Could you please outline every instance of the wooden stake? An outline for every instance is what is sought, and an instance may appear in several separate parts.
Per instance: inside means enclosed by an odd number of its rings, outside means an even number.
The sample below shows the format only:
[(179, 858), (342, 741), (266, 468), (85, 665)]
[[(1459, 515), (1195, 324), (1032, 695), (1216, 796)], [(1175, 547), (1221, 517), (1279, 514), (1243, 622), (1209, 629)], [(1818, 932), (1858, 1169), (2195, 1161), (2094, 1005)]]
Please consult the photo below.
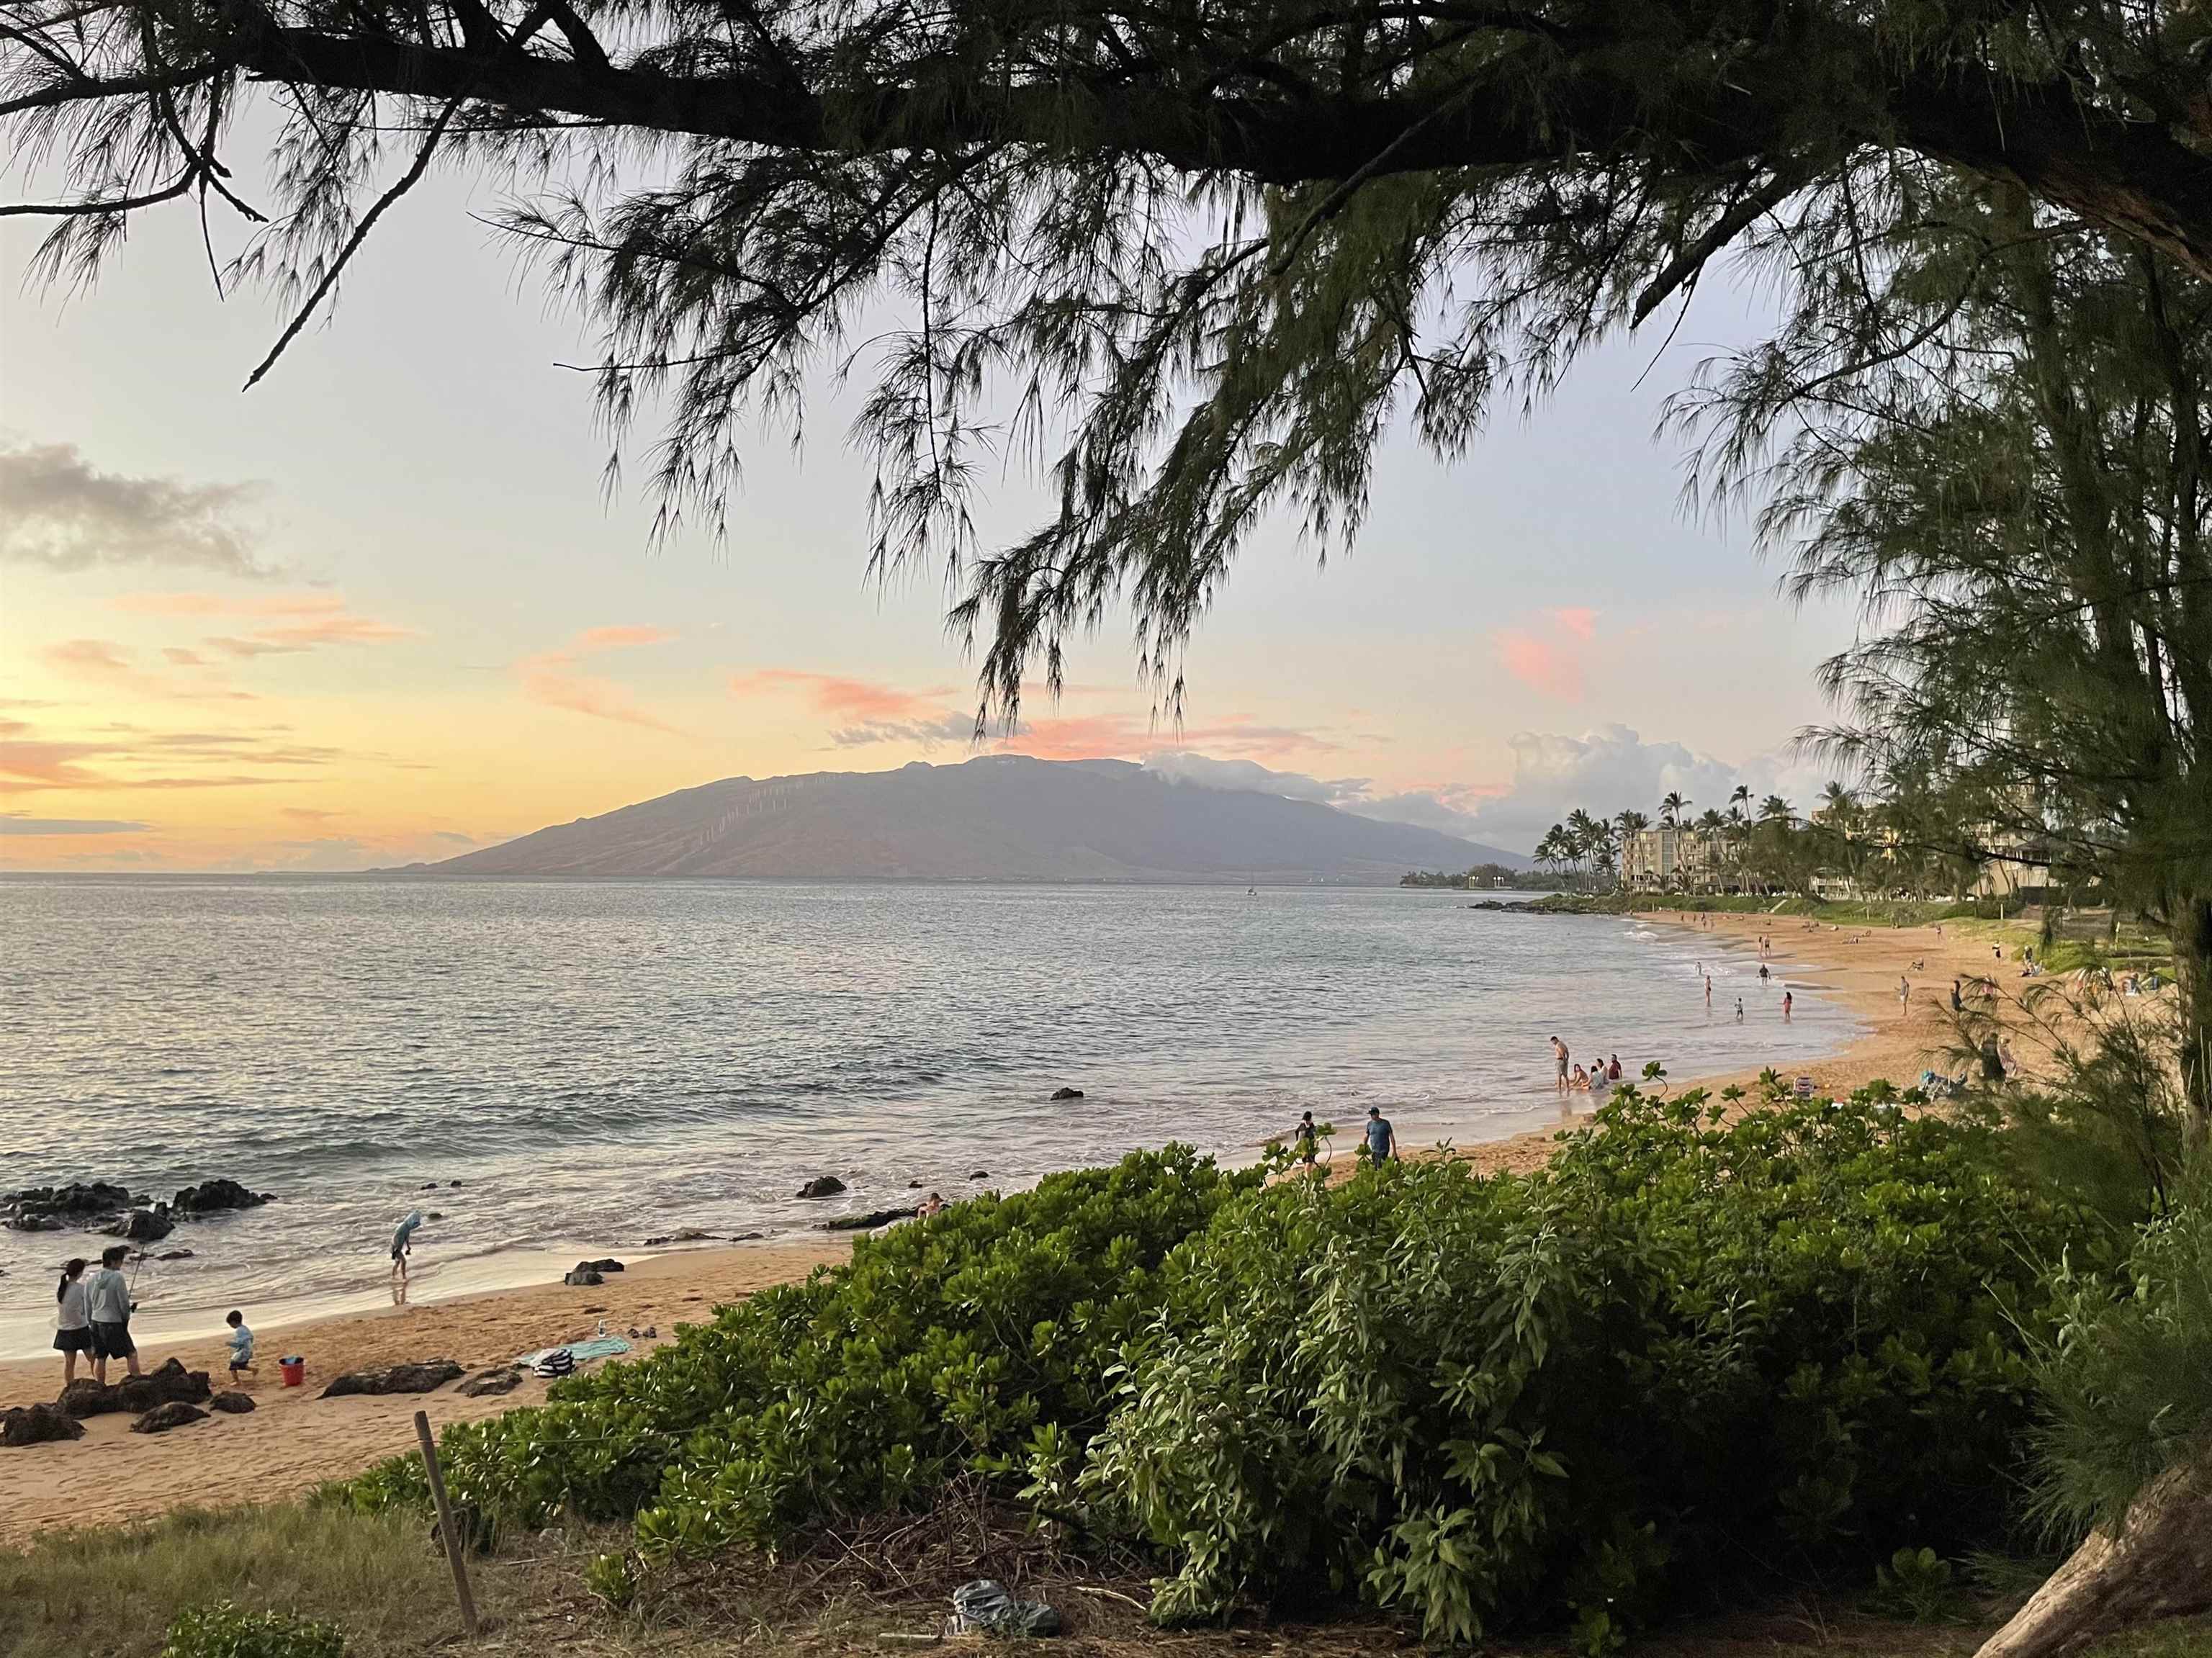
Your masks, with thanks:
[(452, 1572), (465, 1633), (473, 1638), (478, 1632), (478, 1619), (467, 1573), (463, 1541), (455, 1525), (438, 1459), (434, 1438), (426, 1412), (416, 1411), (414, 1420), (441, 1534)]

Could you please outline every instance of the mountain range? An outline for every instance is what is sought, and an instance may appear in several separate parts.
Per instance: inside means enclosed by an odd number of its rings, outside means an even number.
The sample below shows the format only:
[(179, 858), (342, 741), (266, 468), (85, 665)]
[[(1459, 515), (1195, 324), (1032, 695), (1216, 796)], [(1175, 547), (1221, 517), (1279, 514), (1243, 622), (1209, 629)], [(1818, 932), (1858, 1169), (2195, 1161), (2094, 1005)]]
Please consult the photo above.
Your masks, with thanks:
[(639, 877), (1388, 883), (1411, 868), (1461, 870), (1482, 861), (1526, 869), (1528, 858), (1422, 827), (1366, 819), (1325, 804), (1170, 780), (1135, 763), (1109, 760), (1050, 762), (1019, 756), (985, 756), (946, 767), (916, 762), (893, 771), (727, 779), (562, 824), (437, 863), (409, 865), (404, 872), (447, 877)]

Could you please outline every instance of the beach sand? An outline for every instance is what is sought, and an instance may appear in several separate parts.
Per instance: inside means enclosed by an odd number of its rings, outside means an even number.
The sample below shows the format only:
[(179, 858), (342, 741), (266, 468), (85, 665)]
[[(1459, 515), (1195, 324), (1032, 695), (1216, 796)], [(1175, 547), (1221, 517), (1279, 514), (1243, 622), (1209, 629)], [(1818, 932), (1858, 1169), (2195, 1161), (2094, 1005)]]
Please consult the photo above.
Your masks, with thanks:
[[(848, 1255), (849, 1239), (681, 1252), (641, 1261), (594, 1290), (548, 1284), (260, 1331), (256, 1412), (191, 1424), (155, 1437), (132, 1435), (123, 1414), (92, 1418), (81, 1441), (0, 1452), (0, 1545), (16, 1543), (45, 1527), (144, 1519), (183, 1504), (282, 1500), (413, 1446), (412, 1412), (425, 1408), (434, 1424), (490, 1416), (542, 1399), (547, 1384), (532, 1378), (508, 1395), (470, 1400), (447, 1388), (427, 1396), (318, 1398), (321, 1387), (345, 1370), (447, 1357), (473, 1368), (592, 1333), (602, 1318), (611, 1333), (655, 1325), (664, 1343), (681, 1323), (704, 1321), (714, 1308)], [(1822, 1090), (1841, 1094), (1881, 1076), (1908, 1086), (1926, 1066), (1945, 1069), (1944, 1050), (1955, 1041), (1947, 1006), (1952, 976), (1992, 973), (2009, 996), (2019, 964), (1992, 958), (1990, 928), (1933, 928), (1806, 930), (1802, 917), (1717, 915), (1705, 930), (1717, 943), (1753, 958), (1762, 931), (1772, 939), (1771, 963), (1787, 985), (1846, 1005), (1869, 1027), (1862, 1039), (1806, 1070)], [(1534, 1169), (1553, 1155), (1557, 1128), (1463, 1149), (1461, 1155), (1484, 1171)], [(0, 1406), (54, 1398), (61, 1374), (58, 1357), (0, 1363)], [(148, 1368), (173, 1354), (222, 1386), (226, 1352), (219, 1327), (201, 1341), (144, 1345)], [(285, 1390), (277, 1386), (276, 1357), (297, 1352), (308, 1358), (308, 1387)], [(1753, 1083), (1756, 1073), (1669, 1080), (1673, 1087)], [(1894, 990), (1901, 972), (1915, 987), (1909, 1016), (1901, 1018)], [(1697, 926), (1670, 911), (1644, 918), (1664, 925)], [(2021, 930), (2006, 936), (2008, 957), (2030, 935)], [(1574, 1095), (1575, 1121), (1588, 1116), (1589, 1096)]]
[[(143, 1519), (185, 1504), (218, 1505), (284, 1499), (414, 1447), (413, 1412), (426, 1410), (434, 1427), (543, 1400), (548, 1384), (532, 1376), (511, 1394), (465, 1399), (449, 1387), (428, 1395), (319, 1397), (321, 1388), (344, 1371), (447, 1357), (474, 1369), (592, 1333), (603, 1318), (611, 1334), (655, 1326), (659, 1341), (636, 1344), (641, 1351), (672, 1339), (680, 1324), (706, 1322), (714, 1309), (849, 1254), (849, 1236), (811, 1242), (684, 1251), (641, 1260), (595, 1288), (535, 1285), (256, 1332), (258, 1376), (246, 1388), (258, 1406), (251, 1415), (220, 1415), (154, 1436), (131, 1434), (129, 1416), (114, 1412), (88, 1419), (82, 1440), (0, 1451), (0, 1545), (18, 1544), (45, 1527)], [(0, 1363), (0, 1407), (53, 1398), (60, 1388), (60, 1357)], [(204, 1341), (143, 1345), (142, 1361), (149, 1370), (173, 1354), (226, 1391), (228, 1350), (219, 1327)], [(307, 1386), (282, 1388), (276, 1359), (291, 1353), (307, 1359)]]

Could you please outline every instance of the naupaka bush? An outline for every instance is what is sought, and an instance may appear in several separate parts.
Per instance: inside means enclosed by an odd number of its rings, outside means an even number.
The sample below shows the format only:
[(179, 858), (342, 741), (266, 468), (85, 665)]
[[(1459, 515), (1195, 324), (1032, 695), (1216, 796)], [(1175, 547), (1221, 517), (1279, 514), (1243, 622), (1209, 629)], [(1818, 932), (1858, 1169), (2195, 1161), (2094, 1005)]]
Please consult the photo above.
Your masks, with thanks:
[(2011, 1511), (2034, 1383), (2022, 1333), (2045, 1319), (2042, 1271), (2081, 1230), (2075, 1215), (2015, 1178), (1988, 1122), (1904, 1114), (1883, 1101), (1784, 1103), (1723, 1123), (1697, 1093), (1665, 1103), (1624, 1092), (1539, 1175), (1480, 1180), (1445, 1163), (1389, 1164), (1340, 1187), (1297, 1179), (1222, 1212), (1175, 1276), (1170, 1301), (1129, 1356), (1123, 1406), (1095, 1442), (1079, 1482), (1095, 1519), (1146, 1538), (1170, 1564), (1154, 1607), (1166, 1619), (1218, 1617), (1242, 1602), (1324, 1590), (1415, 1611), (1431, 1637), (1467, 1641), (1510, 1619), (1575, 1617), (1592, 1649), (1717, 1575), (1799, 1576), (1885, 1558), (1903, 1543), (1951, 1550), (1990, 1537)]

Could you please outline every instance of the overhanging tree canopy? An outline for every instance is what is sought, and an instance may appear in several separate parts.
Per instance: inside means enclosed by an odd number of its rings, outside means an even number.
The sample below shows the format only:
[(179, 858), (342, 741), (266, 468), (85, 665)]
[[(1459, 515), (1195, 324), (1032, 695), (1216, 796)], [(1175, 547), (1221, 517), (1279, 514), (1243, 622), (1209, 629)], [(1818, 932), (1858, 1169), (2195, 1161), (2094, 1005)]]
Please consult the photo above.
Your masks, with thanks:
[[(1724, 249), (1746, 244), (1800, 270), (1876, 248), (1916, 207), (1914, 176), (1960, 170), (2018, 182), (2063, 225), (2089, 225), (2212, 276), (2212, 15), (2179, 4), (1969, 0), (0, 0), (0, 142), (61, 172), (66, 199), (0, 209), (58, 217), (41, 267), (58, 276), (94, 268), (132, 213), (185, 200), (257, 225), (232, 274), (274, 279), (307, 318), (383, 212), (435, 163), (513, 173), (520, 199), (507, 217), (605, 326), (599, 397), (617, 435), (658, 395), (670, 409), (656, 470), (666, 513), (720, 516), (745, 416), (792, 410), (806, 367), (843, 359), (852, 319), (870, 305), (897, 313), (860, 426), (878, 463), (875, 556), (948, 558), (967, 575), (960, 619), (986, 637), (985, 704), (1010, 714), (1028, 670), (1057, 671), (1060, 638), (1127, 596), (1150, 662), (1163, 671), (1246, 534), (1265, 513), (1287, 507), (1324, 546), (1358, 527), (1377, 437), (1401, 415), (1438, 453), (1455, 452), (1500, 391), (1541, 387), (1582, 344), (1682, 295)], [(1014, 545), (979, 550), (965, 505), (978, 459), (1003, 444), (1034, 446), (1057, 486), (1058, 510)], [(258, 95), (282, 112), (262, 200), (241, 189), (225, 157), (240, 107)], [(1850, 318), (1870, 352), (1885, 348), (1879, 321)]]

